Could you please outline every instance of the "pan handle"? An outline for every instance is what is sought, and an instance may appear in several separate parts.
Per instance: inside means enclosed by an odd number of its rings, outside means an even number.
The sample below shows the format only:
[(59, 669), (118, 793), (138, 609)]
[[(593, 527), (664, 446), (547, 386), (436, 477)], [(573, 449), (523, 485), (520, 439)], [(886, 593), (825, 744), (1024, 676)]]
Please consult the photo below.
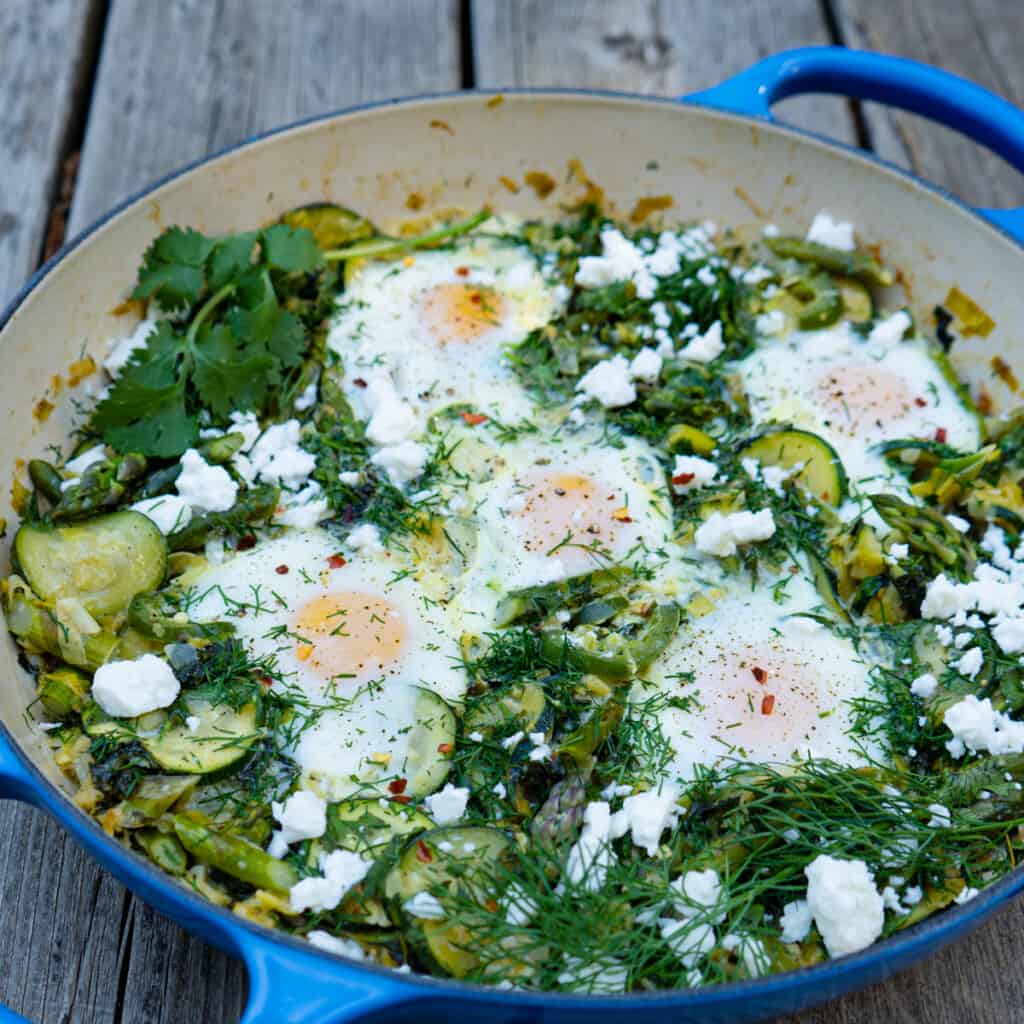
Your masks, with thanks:
[[(34, 803), (35, 786), (22, 759), (15, 751), (14, 743), (5, 727), (0, 723), (0, 799), (16, 799), (29, 803)], [(3, 1010), (0, 1006), (0, 1024), (4, 1024)]]
[(249, 977), (248, 1001), (240, 1024), (347, 1024), (359, 1021), (383, 1022), (392, 1019), (399, 1006), (421, 999), (423, 993), (397, 976), (350, 969), (345, 961), (314, 951), (298, 950), (250, 932), (235, 931), (233, 941), (246, 965)]
[[(687, 96), (686, 101), (772, 121), (771, 105), (779, 100), (805, 93), (827, 93), (880, 102), (916, 113), (960, 132), (995, 152), (1024, 174), (1024, 113), (1006, 100), (976, 84), (944, 70), (905, 58), (838, 47), (812, 47), (786, 51), (770, 56), (714, 88)], [(1024, 207), (1013, 209), (978, 209), (979, 213), (1024, 244)]]

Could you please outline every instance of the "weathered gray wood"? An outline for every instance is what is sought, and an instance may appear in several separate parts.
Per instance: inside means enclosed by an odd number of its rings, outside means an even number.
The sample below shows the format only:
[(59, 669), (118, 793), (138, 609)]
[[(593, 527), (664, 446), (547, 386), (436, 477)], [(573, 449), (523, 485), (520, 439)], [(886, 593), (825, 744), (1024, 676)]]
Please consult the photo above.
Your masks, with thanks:
[(3, 185), (0, 194), (0, 305), (6, 302), (37, 266), (62, 157), (86, 75), (86, 57), (100, 4), (94, 0), (6, 0), (0, 7), (0, 165), (3, 169)]
[(115, 0), (111, 9), (71, 219), (71, 230), (77, 231), (121, 199), (181, 165), (253, 134), (304, 116), (390, 96), (459, 87), (458, 0), (303, 0), (287, 4), (276, 0), (226, 0), (220, 3), (186, 0), (153, 3), (142, 0)]
[[(306, 0), (285, 5), (276, 0), (167, 0), (114, 0), (109, 14), (70, 222), (74, 233), (126, 195), (180, 165), (264, 129), (303, 116), (392, 95), (458, 87), (460, 72), (457, 1)], [(0, 1000), (37, 1021), (128, 1022), (230, 1021), (239, 1018), (246, 983), (241, 965), (190, 936), (136, 901), (41, 815), (19, 808), (3, 809), (0, 829)], [(42, 56), (43, 41), (17, 50), (21, 74)], [(6, 2), (0, 6), (0, 33), (9, 21)], [(6, 97), (4, 76), (12, 72), (0, 65), (0, 96)], [(38, 230), (30, 251), (39, 249)]]
[[(819, 0), (760, 0), (756, 3), (695, 0), (683, 3), (666, 0), (562, 0), (518, 0), (508, 3), (475, 0), (472, 6), (474, 63), (477, 84), (488, 88), (506, 85), (604, 88), (667, 95), (680, 95), (712, 86), (772, 52), (788, 47), (825, 44), (831, 41)], [(840, 99), (818, 97), (792, 100), (779, 106), (779, 117), (798, 125), (826, 131), (845, 142), (854, 140), (854, 126), (848, 106)]]
[[(926, 3), (895, 3), (890, 0), (836, 0), (835, 8), (838, 25), (847, 45), (884, 51), (929, 62), (975, 81), (1019, 105), (1024, 105), (1024, 65), (1020, 43), (1024, 35), (1024, 4), (1005, 0), (930, 0)], [(943, 186), (972, 203), (991, 206), (1024, 205), (1024, 178), (992, 154), (951, 131), (914, 116), (868, 104), (864, 113), (875, 149), (885, 157)]]

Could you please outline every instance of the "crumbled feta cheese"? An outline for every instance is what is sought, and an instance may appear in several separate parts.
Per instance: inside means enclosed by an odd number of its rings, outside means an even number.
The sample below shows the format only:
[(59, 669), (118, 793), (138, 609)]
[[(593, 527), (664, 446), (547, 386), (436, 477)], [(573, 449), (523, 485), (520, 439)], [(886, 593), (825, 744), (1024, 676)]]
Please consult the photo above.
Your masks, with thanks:
[(669, 327), (671, 323), (671, 315), (663, 301), (653, 302), (650, 308), (651, 315), (655, 326), (665, 328)]
[(777, 237), (780, 233), (779, 227), (773, 223), (768, 223), (763, 226), (761, 230), (762, 237)]
[(775, 534), (775, 523), (770, 509), (764, 509), (756, 513), (744, 511), (724, 515), (715, 511), (709, 519), (698, 528), (695, 535), (695, 543), (699, 551), (721, 557), (726, 557), (736, 554), (739, 545), (768, 539)]
[(185, 720), (185, 724), (190, 733), (196, 733), (199, 729), (202, 723), (200, 717), (193, 715), (188, 715)]
[(279, 858), (287, 854), (289, 845), (302, 840), (320, 838), (326, 830), (326, 801), (316, 793), (308, 790), (300, 790), (289, 796), (285, 802), (272, 801), (271, 806), (272, 814), (281, 826), (273, 835), (267, 851), (271, 856)]
[(211, 512), (226, 511), (233, 506), (237, 498), (238, 486), (222, 466), (212, 466), (205, 461), (196, 449), (188, 449), (181, 457), (182, 468), (175, 485), (179, 495), (194, 509)]
[(944, 805), (937, 803), (932, 803), (928, 808), (931, 817), (928, 823), (928, 827), (933, 828), (947, 828), (951, 827), (952, 821), (950, 810)]
[(334, 936), (322, 930), (312, 930), (306, 936), (307, 941), (312, 945), (324, 951), (343, 956), (356, 960), (366, 960), (366, 955), (361, 946), (353, 940)]
[(491, 791), (500, 799), (504, 799), (507, 795), (507, 790), (504, 784), (499, 781), (493, 786)]
[(116, 379), (137, 351), (145, 348), (150, 335), (157, 328), (157, 320), (153, 318), (147, 318), (139, 323), (131, 334), (113, 341), (103, 362), (103, 367), (112, 379)]
[(318, 394), (318, 381), (315, 379), (310, 382), (299, 396), (295, 400), (293, 404), (296, 411), (303, 412), (313, 407), (317, 400)]
[(637, 393), (633, 383), (630, 365), (624, 356), (618, 355), (598, 363), (579, 379), (575, 389), (588, 398), (596, 399), (604, 408), (616, 408), (630, 404), (636, 399)]
[(385, 470), (395, 486), (402, 487), (421, 476), (428, 460), (429, 452), (423, 444), (409, 439), (396, 445), (382, 447), (371, 456), (371, 463)]
[(907, 887), (903, 895), (903, 902), (905, 907), (912, 907), (920, 903), (923, 898), (923, 891), (921, 887), (917, 886)]
[(819, 856), (804, 869), (808, 880), (807, 903), (830, 956), (839, 957), (856, 952), (872, 944), (881, 934), (884, 924), (884, 905), (868, 866), (861, 860), (841, 860), (823, 854)]
[(957, 896), (955, 897), (954, 902), (959, 905), (963, 905), (977, 897), (979, 894), (979, 889), (969, 886), (965, 886)]
[(230, 428), (229, 432), (242, 434), (243, 440), (240, 450), (242, 452), (249, 452), (259, 437), (262, 431), (256, 413), (252, 411), (241, 412), (236, 410), (231, 413), (229, 418)]
[(662, 938), (686, 968), (695, 967), (706, 954), (716, 946), (715, 930), (711, 925), (704, 923), (693, 924), (689, 921), (664, 918), (658, 921)]
[(806, 240), (812, 242), (833, 248), (848, 251), (855, 249), (854, 227), (852, 223), (834, 219), (828, 211), (823, 210), (816, 214), (806, 236)]
[(414, 410), (400, 398), (388, 371), (379, 370), (369, 375), (362, 393), (365, 404), (370, 413), (366, 431), (366, 438), (375, 445), (383, 446), (394, 445), (416, 436), (419, 431), (419, 424)]
[(167, 535), (188, 525), (192, 517), (192, 508), (188, 501), (178, 495), (165, 494), (135, 502), (129, 507), (135, 511), (140, 512), (156, 524), (161, 533)]
[(780, 919), (781, 929), (781, 941), (786, 943), (801, 942), (807, 937), (813, 922), (813, 915), (809, 903), (805, 900), (794, 900), (784, 905)]
[(283, 506), (275, 516), (275, 522), (297, 528), (311, 528), (330, 514), (329, 502), (323, 495), (322, 489), (318, 483), (311, 481), (298, 493), (286, 492), (282, 495)]
[(894, 543), (889, 546), (887, 560), (894, 562), (900, 561), (908, 557), (909, 553), (909, 545), (905, 544)]
[(1019, 618), (1011, 618), (999, 621), (995, 624), (992, 630), (992, 636), (1003, 652), (1007, 654), (1017, 654), (1024, 651), (1024, 617)]
[(529, 739), (534, 748), (530, 751), (529, 758), (531, 761), (538, 762), (546, 759), (550, 757), (552, 753), (552, 749), (546, 740), (546, 735), (542, 732), (530, 732)]
[(950, 525), (959, 533), (967, 533), (970, 529), (971, 525), (969, 521), (959, 516), (952, 514), (948, 514), (945, 518)]
[(473, 731), (466, 737), (470, 742), (480, 743), (484, 741), (484, 736), (481, 732), (477, 731)]
[(777, 336), (783, 332), (786, 326), (786, 318), (784, 313), (779, 310), (773, 310), (757, 316), (755, 322), (755, 328), (758, 334), (767, 337)]
[(704, 265), (697, 271), (696, 276), (698, 282), (707, 287), (713, 287), (717, 281), (717, 277), (714, 271), (709, 265)]
[(346, 486), (355, 486), (359, 484), (362, 478), (361, 473), (354, 471), (347, 471), (339, 473), (338, 479), (340, 483)]
[(354, 852), (343, 849), (320, 855), (319, 866), (323, 876), (304, 878), (291, 887), (289, 894), (291, 909), (298, 914), (310, 910), (316, 913), (329, 911), (336, 908), (347, 891), (363, 880), (374, 862)]
[(506, 750), (512, 750), (520, 743), (526, 734), (522, 731), (517, 731), (502, 741), (501, 746)]
[(911, 317), (906, 311), (900, 310), (874, 326), (868, 336), (869, 343), (885, 348), (890, 348), (900, 342), (912, 325)]
[(677, 803), (679, 792), (675, 786), (664, 784), (660, 791), (651, 790), (626, 797), (620, 810), (613, 815), (610, 826), (610, 834), (615, 839), (630, 832), (634, 845), (644, 849), (651, 858), (657, 854), (662, 833), (673, 826), (679, 815), (680, 809)]
[[(974, 679), (982, 668), (983, 662), (983, 651), (978, 647), (974, 647), (969, 650), (959, 659), (951, 663), (956, 670), (968, 678)], [(970, 634), (968, 634), (968, 641), (970, 638)]]
[(747, 457), (741, 460), (741, 465), (745, 473), (756, 481), (761, 481), (769, 490), (782, 497), (784, 493), (782, 485), (785, 481), (802, 470), (804, 466), (803, 462), (797, 463), (789, 467), (770, 465), (764, 466), (756, 459)]
[(352, 550), (362, 554), (371, 555), (380, 553), (384, 551), (380, 530), (374, 524), (362, 524), (351, 531), (346, 539), (347, 546)]
[(304, 485), (315, 467), (315, 457), (299, 445), (301, 426), (298, 420), (292, 419), (282, 423), (273, 425), (266, 430), (252, 448), (249, 457), (252, 466), (257, 475), (266, 482), (296, 489)]
[(144, 654), (138, 659), (106, 662), (95, 671), (92, 687), (92, 697), (104, 712), (113, 717), (134, 717), (170, 706), (178, 697), (180, 685), (169, 664), (153, 654)]
[(910, 692), (914, 695), (926, 700), (931, 698), (934, 694), (938, 686), (938, 681), (934, 675), (930, 673), (925, 673), (914, 679), (910, 686)]
[(506, 891), (502, 902), (505, 909), (506, 921), (511, 925), (520, 927), (529, 923), (534, 917), (539, 909), (536, 901), (529, 897), (525, 890), (519, 883), (513, 882)]
[(718, 469), (717, 465), (713, 462), (698, 456), (676, 455), (671, 478), (672, 487), (675, 493), (683, 493), (706, 485), (716, 476)]
[(704, 334), (698, 334), (685, 346), (679, 352), (679, 358), (693, 362), (708, 363), (715, 359), (725, 351), (725, 345), (722, 335), (722, 325), (720, 321), (715, 321)]
[(720, 878), (714, 869), (691, 870), (671, 882), (669, 887), (673, 892), (673, 907), (683, 918), (688, 919), (698, 916), (715, 924), (721, 923), (726, 917), (726, 910), (721, 907), (723, 894)]
[[(636, 288), (637, 298), (652, 300), (657, 286), (656, 278), (649, 268), (649, 262), (653, 260), (663, 276), (674, 271), (664, 256), (648, 257), (616, 228), (606, 228), (601, 232), (602, 256), (586, 256), (579, 260), (575, 282), (581, 288), (599, 288), (622, 281), (632, 281)], [(674, 266), (678, 269), (678, 255)]]
[(1024, 723), (1015, 721), (1005, 714), (994, 709), (989, 698), (979, 700), (975, 694), (969, 694), (944, 712), (944, 724), (953, 732), (953, 739), (947, 742), (946, 747), (953, 758), (961, 758), (966, 750), (975, 753), (986, 751), (993, 754), (1024, 753)]
[(578, 841), (570, 848), (563, 876), (563, 882), (573, 886), (581, 886), (587, 891), (596, 892), (602, 888), (606, 879), (608, 870), (614, 860), (614, 854), (609, 845), (610, 838), (611, 817), (609, 803), (602, 801), (589, 803), (584, 812), (584, 824)]
[(581, 958), (566, 956), (564, 962), (566, 969), (559, 974), (557, 979), (560, 987), (573, 991), (581, 991), (593, 994), (612, 994), (624, 992), (629, 975), (629, 971), (627, 966), (610, 957), (603, 957), (585, 960)]
[(657, 381), (662, 368), (663, 360), (661, 355), (652, 348), (646, 347), (640, 350), (630, 363), (630, 374), (635, 379), (650, 383)]
[(105, 446), (101, 444), (86, 450), (67, 462), (64, 469), (78, 478), (90, 467), (106, 459)]
[(448, 782), (442, 790), (426, 797), (424, 802), (428, 812), (437, 825), (443, 826), (452, 824), (462, 819), (465, 812), (470, 792), (468, 788), (454, 786)]

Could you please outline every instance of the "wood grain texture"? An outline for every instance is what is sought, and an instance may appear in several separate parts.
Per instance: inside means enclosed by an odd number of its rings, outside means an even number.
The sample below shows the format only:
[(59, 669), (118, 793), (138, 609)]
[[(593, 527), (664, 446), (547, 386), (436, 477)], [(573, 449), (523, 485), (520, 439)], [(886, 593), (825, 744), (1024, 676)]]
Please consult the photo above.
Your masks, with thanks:
[[(975, 81), (1019, 106), (1024, 106), (1024, 66), (1022, 44), (1024, 37), (1024, 4), (1011, 0), (930, 0), (920, 3), (885, 0), (835, 0), (836, 22), (846, 45), (882, 51), (928, 62)], [(867, 103), (864, 108), (866, 124), (877, 152), (977, 205), (1004, 206), (1024, 204), (1024, 176), (1007, 166), (1000, 158), (954, 132), (918, 117)]]
[[(303, 0), (285, 5), (277, 0), (167, 0), (114, 0), (108, 18), (69, 228), (74, 234), (130, 193), (179, 166), (257, 132), (308, 115), (388, 96), (459, 87), (460, 78), (458, 6), (456, 0)], [(0, 990), (0, 1001), (35, 1021), (88, 1024), (238, 1020), (246, 995), (242, 965), (195, 939), (140, 903), (97, 867), (46, 817), (21, 807), (5, 806), (0, 817)], [(31, 65), (44, 42), (18, 50), (18, 65)], [(0, 32), (5, 28), (9, 0), (0, 5)], [(4, 68), (0, 66), (0, 98), (4, 94)]]
[(87, 55), (101, 5), (97, 0), (5, 0), (0, 6), (0, 162), (4, 183), (0, 192), (0, 305), (5, 304), (37, 266), (62, 155), (72, 127), (86, 76)]
[[(675, 96), (710, 87), (772, 52), (789, 47), (825, 44), (832, 41), (819, 0), (760, 0), (753, 2), (646, 0), (569, 0), (517, 0), (509, 3), (475, 0), (472, 4), (473, 52), (476, 81), (479, 86), (579, 86)], [(853, 141), (856, 133), (848, 105), (841, 99), (814, 97), (787, 101), (777, 109), (782, 120), (828, 133), (844, 141)]]

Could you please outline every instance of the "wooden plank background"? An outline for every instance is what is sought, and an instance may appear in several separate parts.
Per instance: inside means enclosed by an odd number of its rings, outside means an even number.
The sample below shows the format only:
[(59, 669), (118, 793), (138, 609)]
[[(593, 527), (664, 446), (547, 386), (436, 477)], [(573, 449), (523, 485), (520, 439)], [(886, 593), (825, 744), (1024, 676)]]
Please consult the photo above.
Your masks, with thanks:
[[(834, 43), (913, 56), (955, 70), (1024, 106), (1024, 4), (1016, 0), (687, 0), (294, 0), (4, 0), (0, 7), (0, 300), (7, 301), (61, 234), (70, 199), (69, 231), (74, 234), (119, 200), (175, 167), (265, 128), (357, 102), (460, 86), (573, 85), (675, 95), (710, 86), (768, 53), (794, 46)], [(243, 968), (147, 909), (92, 863), (44, 815), (0, 803), (0, 1001), (42, 1024), (237, 1021), (246, 996)], [(966, 942), (883, 984), (790, 1019), (791, 1024), (838, 1024), (882, 1020), (947, 1024), (1024, 1021), (1024, 909), (1018, 901)], [(991, 155), (947, 131), (910, 116), (832, 97), (789, 100), (778, 108), (780, 118), (874, 150), (978, 204), (1024, 203), (1022, 179)], [(77, 183), (71, 175), (81, 148)]]

